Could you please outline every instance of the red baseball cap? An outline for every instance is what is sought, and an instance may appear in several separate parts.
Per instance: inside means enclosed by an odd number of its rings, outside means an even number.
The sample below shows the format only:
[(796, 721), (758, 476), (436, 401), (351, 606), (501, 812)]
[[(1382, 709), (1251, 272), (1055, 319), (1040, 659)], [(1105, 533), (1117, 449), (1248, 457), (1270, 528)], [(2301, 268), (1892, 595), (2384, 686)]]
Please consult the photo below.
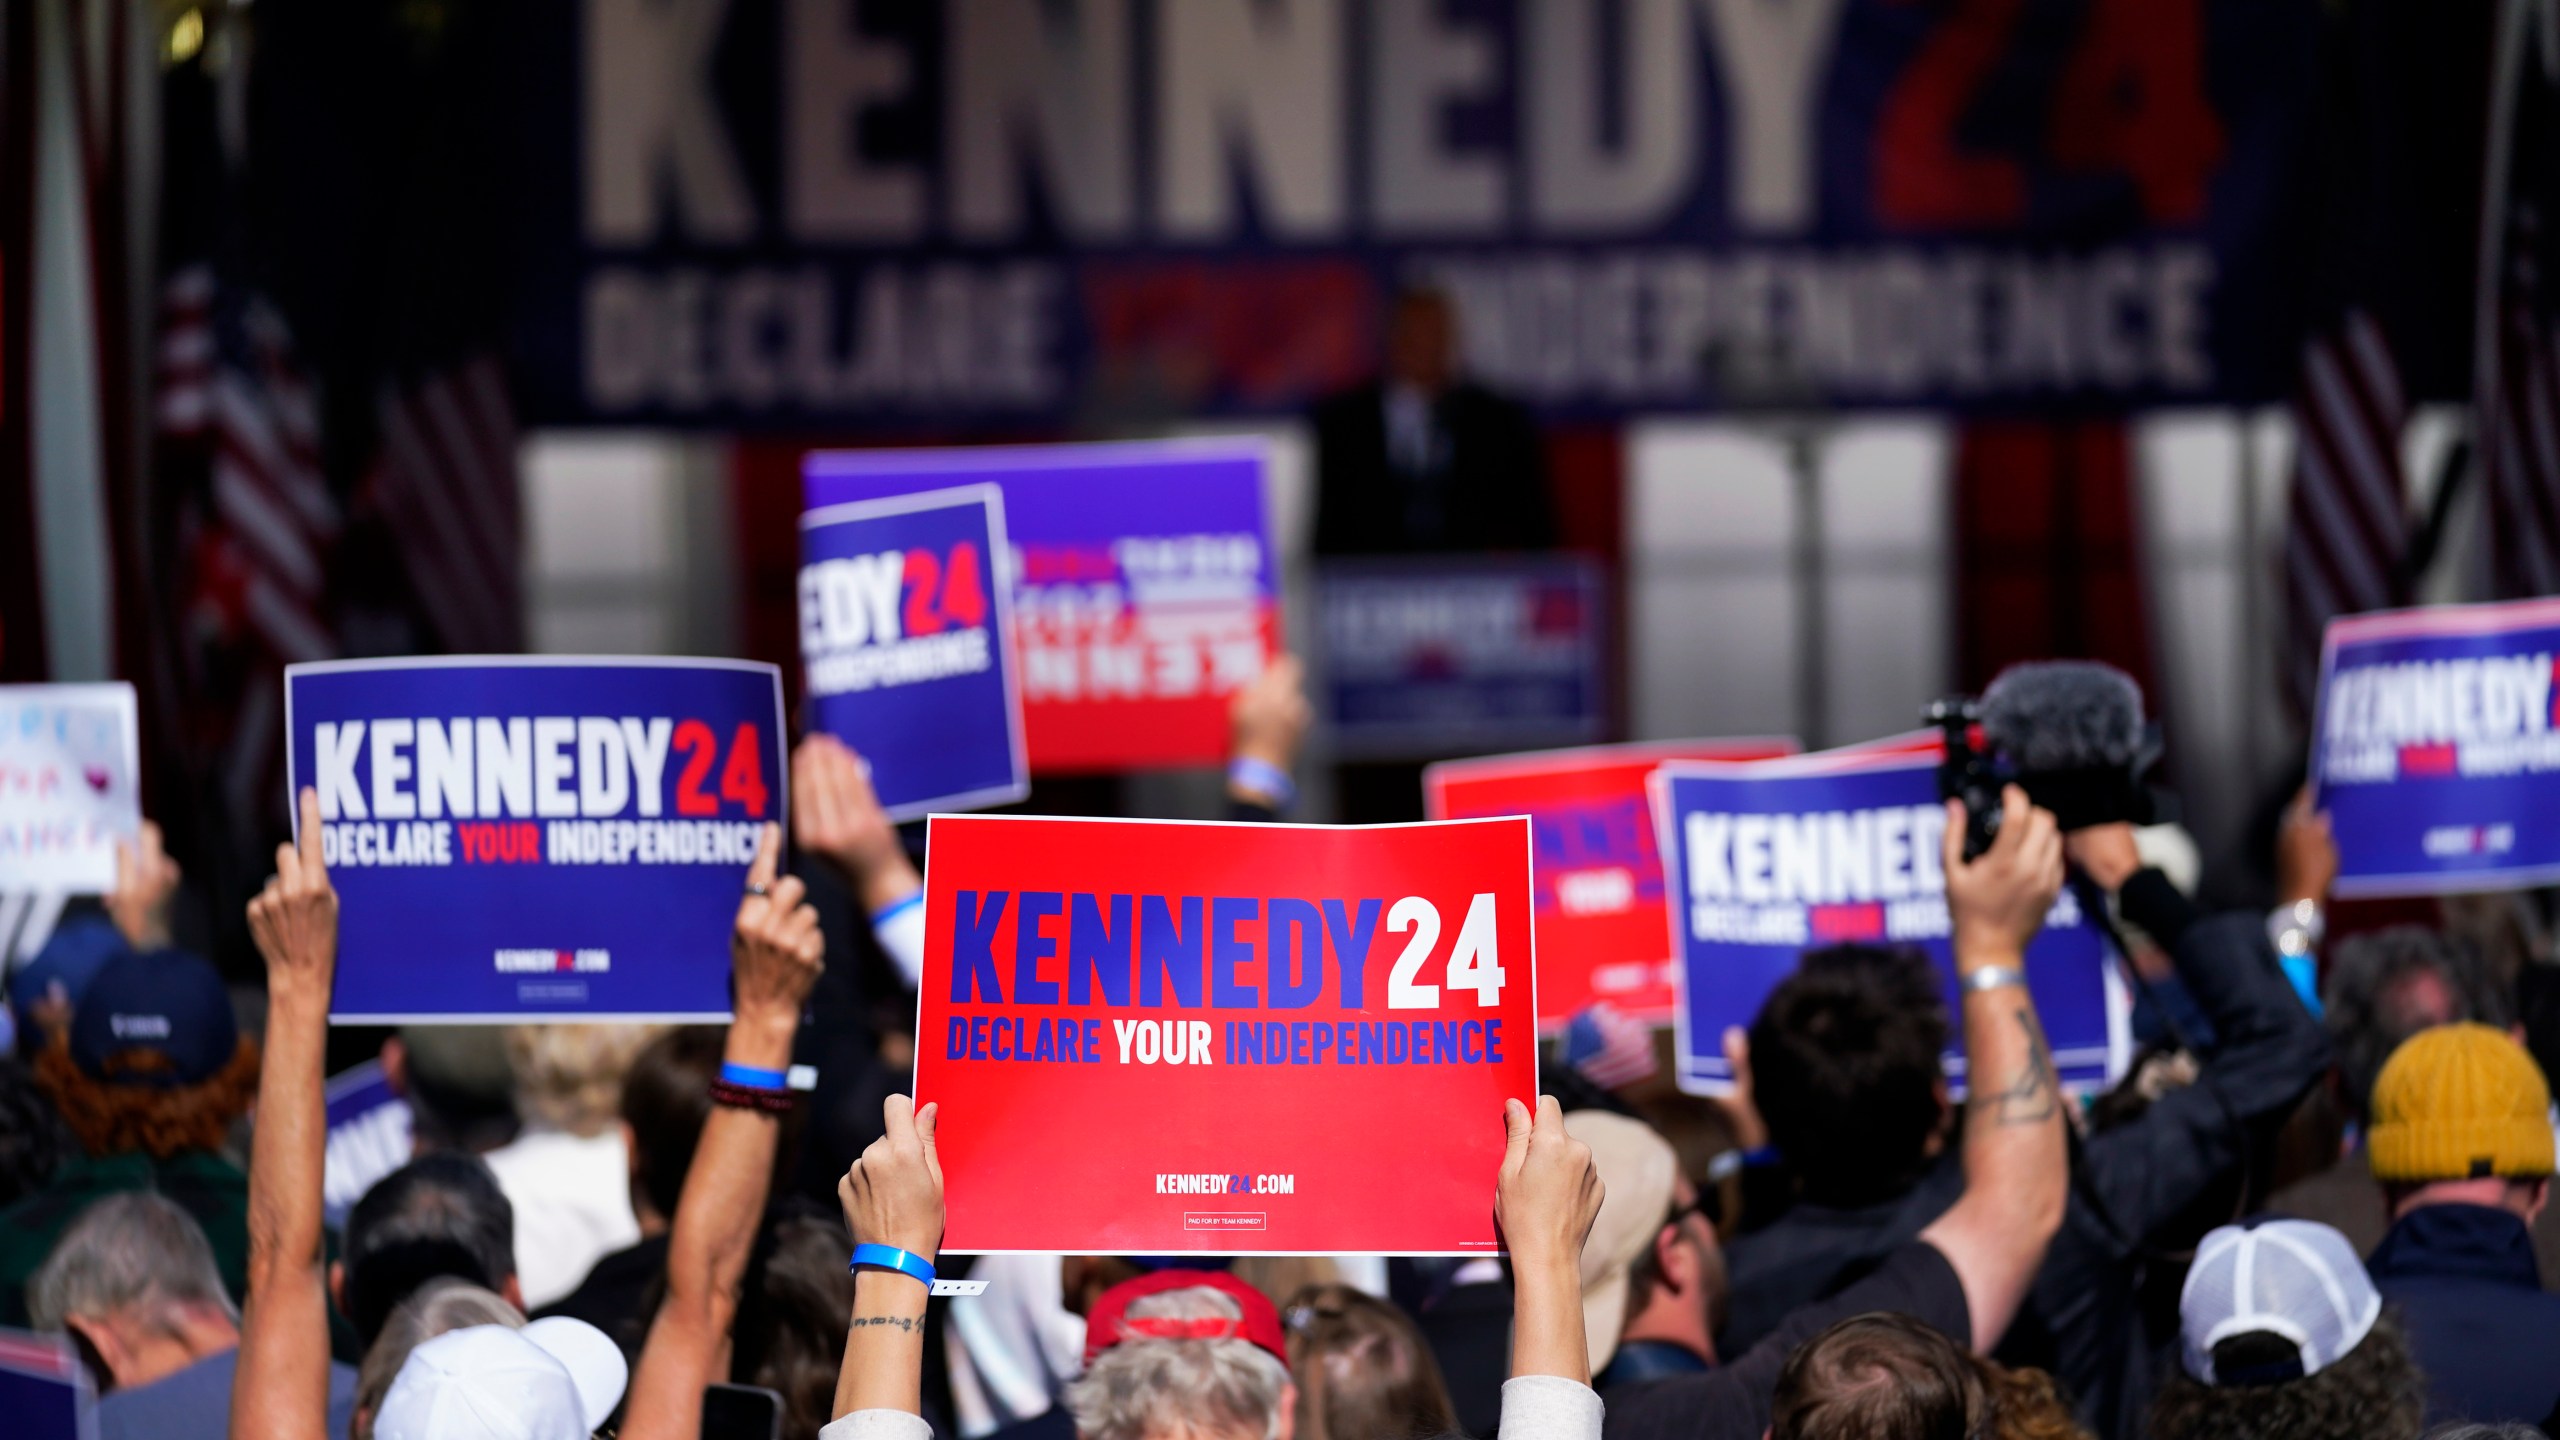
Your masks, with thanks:
[[(1127, 1339), (1239, 1339), (1252, 1343), (1288, 1365), (1284, 1334), (1276, 1306), (1258, 1290), (1226, 1273), (1174, 1269), (1144, 1275), (1109, 1288), (1097, 1300), (1088, 1316), (1084, 1360), (1088, 1367), (1107, 1349)], [(1130, 1318), (1126, 1312), (1134, 1300), (1185, 1288), (1210, 1288), (1231, 1297), (1241, 1309), (1242, 1318)]]

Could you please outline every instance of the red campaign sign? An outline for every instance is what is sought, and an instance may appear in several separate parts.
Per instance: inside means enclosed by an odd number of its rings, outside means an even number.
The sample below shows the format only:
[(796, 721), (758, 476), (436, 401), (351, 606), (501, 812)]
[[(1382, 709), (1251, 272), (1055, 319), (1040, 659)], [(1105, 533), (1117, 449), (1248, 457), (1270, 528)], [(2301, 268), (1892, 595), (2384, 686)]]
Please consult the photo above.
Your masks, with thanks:
[(1535, 929), (1543, 961), (1537, 1019), (1542, 1030), (1559, 1030), (1580, 1010), (1602, 999), (1631, 1017), (1668, 1025), (1676, 1012), (1675, 970), (1663, 870), (1646, 791), (1647, 778), (1658, 765), (1673, 760), (1757, 760), (1793, 755), (1798, 747), (1792, 739), (1766, 737), (1605, 745), (1444, 762), (1430, 766), (1423, 775), (1426, 815), (1436, 821), (1519, 814), (1532, 820), (1535, 858)]
[(926, 956), (918, 1016), (917, 1099), (940, 1104), (939, 1149), (950, 1210), (944, 1248), (952, 1252), (1486, 1254), (1499, 1248), (1490, 1203), (1503, 1146), (1502, 1099), (1536, 1097), (1535, 948), (1529, 914), (1530, 842), (1526, 819), (1347, 827), (940, 815), (929, 821)]

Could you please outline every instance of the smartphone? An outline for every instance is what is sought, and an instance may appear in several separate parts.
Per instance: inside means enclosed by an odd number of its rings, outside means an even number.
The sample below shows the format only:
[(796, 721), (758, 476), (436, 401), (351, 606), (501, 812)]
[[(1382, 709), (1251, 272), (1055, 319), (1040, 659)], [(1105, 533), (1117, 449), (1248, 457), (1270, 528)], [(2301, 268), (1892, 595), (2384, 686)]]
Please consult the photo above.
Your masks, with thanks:
[(701, 1440), (779, 1440), (783, 1405), (780, 1393), (768, 1388), (730, 1384), (712, 1384), (705, 1387), (701, 1412)]

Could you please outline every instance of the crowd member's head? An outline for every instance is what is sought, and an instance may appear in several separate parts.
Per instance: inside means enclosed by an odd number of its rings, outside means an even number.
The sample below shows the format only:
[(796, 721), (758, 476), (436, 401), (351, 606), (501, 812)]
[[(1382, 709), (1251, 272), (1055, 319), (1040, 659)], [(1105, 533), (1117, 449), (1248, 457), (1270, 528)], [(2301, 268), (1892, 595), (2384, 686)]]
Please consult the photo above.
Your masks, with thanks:
[(653, 1027), (617, 1024), (548, 1024), (509, 1027), (504, 1033), (516, 1110), (527, 1125), (592, 1138), (615, 1123), (627, 1073), (635, 1056), (657, 1033)]
[(2153, 1406), (2150, 1429), (2153, 1440), (2333, 1440), (2341, 1435), (2401, 1440), (2418, 1435), (2424, 1414), (2425, 1388), (2407, 1346), (2346, 1237), (2317, 1222), (2283, 1219), (2221, 1227), (2204, 1237), (2181, 1296), (2182, 1364), (2164, 1384)]
[(1203, 1271), (1165, 1270), (1123, 1283), (1100, 1295), (1087, 1318), (1086, 1370), (1066, 1388), (1065, 1401), (1081, 1440), (1292, 1440), (1296, 1402), (1282, 1326), (1268, 1297), (1228, 1275)]
[(2410, 1036), (2434, 1027), (2468, 1020), (2502, 1028), (2514, 1023), (2512, 1000), (2474, 946), (2427, 927), (2401, 926), (2350, 937), (2336, 946), (2322, 997), (2326, 1023), (2334, 1040), (2344, 1104), (2359, 1120), (2366, 1115), (2372, 1092), (2387, 1060)]
[(2530, 1223), (2547, 1203), (2555, 1152), (2548, 1085), (2532, 1058), (2507, 1033), (2473, 1022), (2422, 1030), (2394, 1051), (2373, 1087), (2367, 1144), (2373, 1174), (2385, 1187), (2396, 1214), (2427, 1203), (2472, 1203), (2506, 1208)]
[(1642, 1121), (1608, 1111), (1580, 1110), (1565, 1115), (1568, 1134), (1588, 1147), (1605, 1189), (1600, 1212), (1581, 1255), (1587, 1349), (1595, 1374), (1606, 1367), (1623, 1339), (1665, 1341), (1712, 1359), (1714, 1330), (1721, 1321), (1726, 1295), (1724, 1262), (1713, 1228), (1701, 1213), (1698, 1192), (1681, 1170), (1671, 1145)]
[(1950, 1114), (1942, 1066), (1950, 1029), (1939, 974), (1923, 954), (1914, 949), (1845, 945), (1807, 952), (1796, 971), (1773, 990), (1750, 1027), (1749, 1046), (1756, 1102), (1771, 1138), (1808, 1201), (1846, 1208), (1887, 1200), (1910, 1187), (1942, 1145)]
[(1388, 323), (1386, 367), (1388, 380), (1433, 396), (1455, 382), (1458, 359), (1457, 315), (1447, 294), (1435, 288), (1419, 286), (1403, 290), (1396, 296)]
[(757, 1263), (748, 1273), (734, 1329), (735, 1371), (748, 1383), (773, 1390), (783, 1399), (782, 1435), (789, 1437), (814, 1436), (830, 1419), (856, 1289), (845, 1260), (851, 1243), (839, 1218), (822, 1214), (800, 1214), (773, 1222)]
[(1903, 1314), (1875, 1313), (1844, 1319), (1798, 1348), (1781, 1371), (1773, 1398), (1771, 1437), (1778, 1440), (2071, 1440), (2086, 1438), (2048, 1376), (2037, 1370), (2007, 1370), (1975, 1356), (1941, 1333)]
[(672, 1220), (704, 1124), (711, 1110), (710, 1089), (720, 1065), (725, 1033), (721, 1026), (686, 1026), (661, 1034), (638, 1052), (625, 1075), (619, 1104), (631, 1174), (631, 1207), (644, 1234), (660, 1231)]
[(26, 1288), (31, 1321), (38, 1330), (67, 1330), (76, 1338), (103, 1386), (122, 1389), (153, 1383), (238, 1344), (238, 1313), (227, 1295), (209, 1243), (195, 1220), (171, 1200), (149, 1191), (113, 1194), (90, 1205), (66, 1229)]
[(12, 1058), (0, 1058), (0, 1209), (44, 1188), (63, 1161), (75, 1153), (73, 1142), (52, 1103), (26, 1066)]
[(141, 1152), (162, 1160), (189, 1151), (217, 1152), (254, 1097), (258, 1071), (257, 1043), (241, 1033), (221, 978), (206, 961), (186, 952), (164, 949), (146, 953), (129, 952), (102, 965), (80, 994), (67, 1029), (56, 1033), (35, 1058), (36, 1077), (75, 1138), (93, 1156)]
[(330, 1266), (332, 1297), (368, 1346), (376, 1339), (393, 1309), (433, 1278), (452, 1276), (493, 1291), (520, 1305), (521, 1293), (515, 1273), (513, 1210), (485, 1163), (467, 1154), (440, 1152), (419, 1157), (380, 1181), (357, 1202), (348, 1217), (341, 1260)]
[(381, 1058), (387, 1077), (411, 1105), (416, 1148), (420, 1154), (444, 1149), (483, 1154), (513, 1140), (520, 1124), (513, 1102), (513, 1079), (502, 1028), (493, 1026), (420, 1026), (405, 1028), (385, 1043)]
[(431, 1280), (395, 1308), (364, 1356), (359, 1369), (351, 1427), (353, 1440), (370, 1440), (373, 1419), (411, 1352), (426, 1341), (447, 1332), (480, 1325), (501, 1325), (521, 1329), (527, 1321), (519, 1309), (494, 1292), (450, 1276)]
[(585, 1440), (614, 1413), (629, 1379), (629, 1365), (613, 1342), (594, 1326), (558, 1316), (518, 1327), (496, 1322), (451, 1330), (419, 1343), (402, 1364), (372, 1420), (372, 1440)]
[(1289, 1364), (1296, 1385), (1295, 1430), (1297, 1440), (1423, 1440), (1455, 1431), (1454, 1406), (1433, 1352), (1414, 1322), (1396, 1307), (1345, 1284), (1307, 1286), (1291, 1297), (1282, 1314), (1288, 1337)]

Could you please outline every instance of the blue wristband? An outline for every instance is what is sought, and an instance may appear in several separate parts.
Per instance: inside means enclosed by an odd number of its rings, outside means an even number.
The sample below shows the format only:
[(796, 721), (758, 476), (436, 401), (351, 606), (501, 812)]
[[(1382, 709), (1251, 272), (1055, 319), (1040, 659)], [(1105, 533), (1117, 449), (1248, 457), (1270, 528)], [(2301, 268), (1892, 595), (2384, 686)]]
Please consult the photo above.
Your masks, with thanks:
[(783, 1071), (756, 1068), (732, 1062), (723, 1062), (720, 1071), (720, 1079), (730, 1084), (748, 1088), (779, 1091), (787, 1088), (787, 1074)]
[(866, 1268), (884, 1269), (907, 1275), (920, 1281), (931, 1291), (936, 1279), (934, 1267), (922, 1257), (906, 1250), (881, 1244), (863, 1243), (856, 1246), (852, 1254), (849, 1270), (856, 1272)]
[(923, 892), (920, 888), (903, 899), (894, 902), (871, 915), (871, 923), (876, 927), (886, 924), (908, 910), (922, 905)]
[(1275, 811), (1288, 809), (1295, 797), (1294, 782), (1286, 771), (1266, 761), (1251, 757), (1239, 757), (1231, 761), (1228, 770), (1229, 785), (1268, 797)]

